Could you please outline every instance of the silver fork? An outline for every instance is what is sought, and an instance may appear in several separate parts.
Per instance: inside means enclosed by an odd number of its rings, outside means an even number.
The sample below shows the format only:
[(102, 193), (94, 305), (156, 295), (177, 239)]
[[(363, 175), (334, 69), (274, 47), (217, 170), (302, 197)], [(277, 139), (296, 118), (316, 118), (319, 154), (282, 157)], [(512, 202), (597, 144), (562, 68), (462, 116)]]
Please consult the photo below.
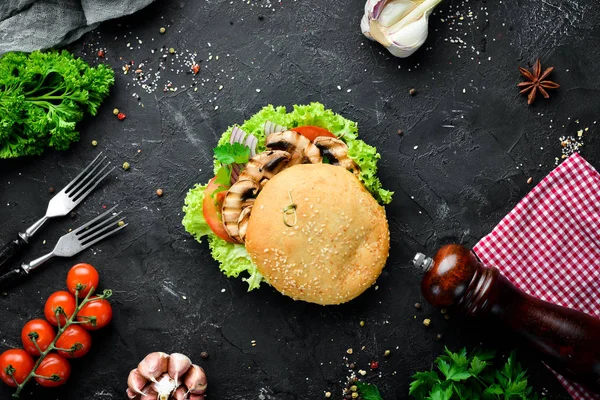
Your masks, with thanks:
[(110, 165), (110, 161), (106, 162), (106, 156), (102, 157), (102, 151), (87, 167), (68, 184), (50, 200), (47, 209), (45, 216), (36, 222), (23, 232), (18, 234), (18, 238), (8, 243), (0, 249), (0, 273), (8, 268), (8, 262), (19, 254), (24, 247), (29, 243), (29, 239), (33, 236), (48, 219), (66, 215), (74, 209), (83, 199), (89, 195), (114, 168), (107, 170)]
[(122, 221), (126, 218), (119, 218), (121, 212), (113, 213), (117, 205), (82, 226), (62, 236), (58, 241), (54, 248), (51, 252), (28, 263), (23, 263), (21, 266), (10, 271), (0, 277), (0, 290), (9, 289), (21, 280), (25, 278), (35, 269), (48, 260), (54, 257), (71, 257), (102, 240), (126, 227), (128, 225)]

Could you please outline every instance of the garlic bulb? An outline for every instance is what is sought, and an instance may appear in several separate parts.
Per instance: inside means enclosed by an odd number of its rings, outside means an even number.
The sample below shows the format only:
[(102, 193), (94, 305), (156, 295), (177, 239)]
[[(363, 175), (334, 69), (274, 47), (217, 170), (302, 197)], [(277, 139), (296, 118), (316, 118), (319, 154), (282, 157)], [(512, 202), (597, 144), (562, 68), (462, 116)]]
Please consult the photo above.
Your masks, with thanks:
[(365, 5), (365, 13), (361, 21), (361, 31), (368, 38), (376, 41), (385, 46), (392, 55), (403, 58), (412, 55), (425, 41), (428, 34), (428, 19), (433, 9), (443, 0), (368, 0)]

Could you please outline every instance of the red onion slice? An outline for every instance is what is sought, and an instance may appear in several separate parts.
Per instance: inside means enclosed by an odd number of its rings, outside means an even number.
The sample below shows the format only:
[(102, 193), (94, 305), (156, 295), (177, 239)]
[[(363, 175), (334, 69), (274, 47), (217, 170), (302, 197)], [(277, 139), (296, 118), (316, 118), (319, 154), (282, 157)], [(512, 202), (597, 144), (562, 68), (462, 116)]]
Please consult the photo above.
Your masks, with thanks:
[(277, 132), (282, 132), (287, 130), (287, 127), (285, 127), (281, 125), (276, 124), (270, 121), (266, 121), (264, 125), (264, 129), (265, 135), (268, 135)]

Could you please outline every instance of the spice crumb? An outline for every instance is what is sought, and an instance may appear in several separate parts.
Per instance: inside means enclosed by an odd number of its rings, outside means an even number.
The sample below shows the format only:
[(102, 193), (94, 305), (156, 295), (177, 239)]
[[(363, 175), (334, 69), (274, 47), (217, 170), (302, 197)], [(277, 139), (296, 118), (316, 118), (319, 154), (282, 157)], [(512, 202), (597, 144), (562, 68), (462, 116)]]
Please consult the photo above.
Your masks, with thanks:
[(204, 351), (200, 353), (200, 357), (203, 359), (208, 359), (209, 357), (209, 356), (208, 352)]
[(361, 370), (358, 371), (358, 372), (361, 376), (365, 376), (366, 375), (366, 371), (361, 369)]
[(52, 194), (55, 193), (55, 188), (53, 187), (49, 187), (48, 189), (48, 193)]
[(412, 87), (409, 91), (410, 96), (415, 96), (417, 94), (417, 90), (413, 88)]
[(358, 399), (359, 395), (357, 392), (353, 392), (351, 395), (351, 398), (354, 399)]
[(347, 354), (353, 354), (353, 350), (352, 348), (348, 348), (346, 351)]
[(441, 314), (446, 314), (447, 312), (448, 311), (444, 308), (443, 307), (440, 311)]
[(120, 222), (119, 220), (117, 224), (120, 228), (121, 227), (125, 225), (124, 221), (120, 220)]
[(430, 326), (431, 322), (431, 320), (429, 319), (424, 319), (423, 321), (423, 325), (427, 327)]
[(444, 315), (444, 318), (447, 320), (451, 319), (450, 318), (450, 316), (451, 315), (448, 314)]
[(391, 351), (389, 350), (385, 350), (384, 355), (384, 357), (388, 357), (391, 353)]
[(162, 35), (163, 34), (166, 32), (166, 28), (162, 27), (159, 29), (159, 31)]
[(365, 321), (361, 320), (359, 323), (360, 326), (363, 327), (365, 326)]
[(114, 108), (113, 110), (113, 114), (116, 115), (120, 114), (119, 113), (119, 109), (118, 108)]
[(326, 393), (324, 394), (326, 398), (330, 398), (332, 394), (330, 393), (332, 392), (326, 391), (328, 392), (324, 392)]
[(419, 303), (415, 303), (414, 306), (416, 309), (421, 309), (421, 304)]
[(95, 147), (98, 145), (98, 142), (95, 140), (92, 140), (91, 144), (94, 148)]
[(170, 54), (174, 54), (175, 53), (175, 49), (171, 47), (172, 48), (168, 48), (170, 49), (168, 50)]
[(531, 184), (533, 180), (532, 177), (529, 177), (527, 181), (527, 184)]
[(163, 190), (159, 188), (159, 189), (156, 190), (157, 197), (158, 196), (160, 197), (163, 196)]
[(401, 136), (402, 136), (404, 132), (400, 129), (398, 129), (397, 132), (398, 135)]
[(123, 169), (125, 170), (129, 170), (130, 168), (130, 164), (128, 162), (124, 162), (122, 166)]
[(440, 332), (439, 334), (436, 335), (436, 339), (438, 340), (442, 340), (443, 336)]

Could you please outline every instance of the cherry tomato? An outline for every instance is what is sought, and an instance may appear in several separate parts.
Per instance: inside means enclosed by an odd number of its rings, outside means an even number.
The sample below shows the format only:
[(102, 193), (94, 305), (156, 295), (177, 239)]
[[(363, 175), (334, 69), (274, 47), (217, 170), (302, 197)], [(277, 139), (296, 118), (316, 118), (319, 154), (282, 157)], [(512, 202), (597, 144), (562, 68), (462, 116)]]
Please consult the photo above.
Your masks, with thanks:
[(104, 299), (98, 299), (88, 302), (79, 312), (77, 317), (78, 321), (87, 321), (89, 322), (79, 325), (86, 329), (94, 331), (105, 327), (112, 320), (112, 308), (109, 302)]
[(39, 319), (35, 319), (27, 322), (21, 332), (21, 340), (26, 351), (33, 356), (39, 356), (40, 353), (34, 343), (34, 338), (41, 351), (45, 351), (55, 338), (56, 334), (51, 324), (45, 320)]
[(303, 126), (290, 129), (301, 134), (310, 140), (314, 141), (316, 137), (323, 136), (336, 138), (336, 136), (332, 133), (326, 129), (320, 127), (314, 126)]
[(76, 289), (80, 288), (78, 296), (80, 298), (85, 298), (92, 288), (96, 289), (98, 288), (99, 276), (97, 270), (92, 265), (84, 263), (80, 263), (73, 266), (68, 273), (66, 282), (68, 290), (71, 294), (75, 295)]
[[(57, 353), (51, 352), (45, 357), (36, 370), (36, 374), (45, 378), (36, 377), (34, 378), (41, 386), (48, 387), (55, 387), (60, 386), (66, 383), (71, 373), (71, 367), (68, 361)], [(45, 379), (50, 378), (52, 379)]]
[(203, 208), (203, 214), (207, 223), (211, 229), (217, 236), (226, 241), (234, 243), (234, 241), (225, 230), (221, 218), (221, 208), (227, 191), (222, 191), (218, 193), (213, 198), (212, 193), (222, 186), (214, 182), (216, 177), (209, 181), (209, 183), (204, 193)]
[[(53, 325), (57, 326), (57, 321), (55, 313), (59, 306), (63, 310), (67, 317), (69, 317), (74, 313), (76, 306), (76, 301), (73, 295), (66, 291), (59, 291), (51, 294), (46, 303), (44, 309), (45, 318)], [(61, 326), (65, 326), (66, 320), (65, 316), (61, 313), (59, 318)]]
[(12, 370), (12, 375), (16, 381), (20, 384), (25, 380), (34, 367), (34, 361), (31, 355), (22, 349), (9, 349), (0, 355), (0, 379), (6, 384), (12, 387), (16, 387), (17, 386), (8, 372)]
[(79, 325), (70, 325), (57, 340), (56, 347), (58, 348), (70, 350), (74, 348), (76, 349), (73, 351), (57, 351), (62, 356), (68, 358), (78, 358), (83, 356), (88, 353), (91, 348), (91, 343), (92, 341), (90, 333)]

